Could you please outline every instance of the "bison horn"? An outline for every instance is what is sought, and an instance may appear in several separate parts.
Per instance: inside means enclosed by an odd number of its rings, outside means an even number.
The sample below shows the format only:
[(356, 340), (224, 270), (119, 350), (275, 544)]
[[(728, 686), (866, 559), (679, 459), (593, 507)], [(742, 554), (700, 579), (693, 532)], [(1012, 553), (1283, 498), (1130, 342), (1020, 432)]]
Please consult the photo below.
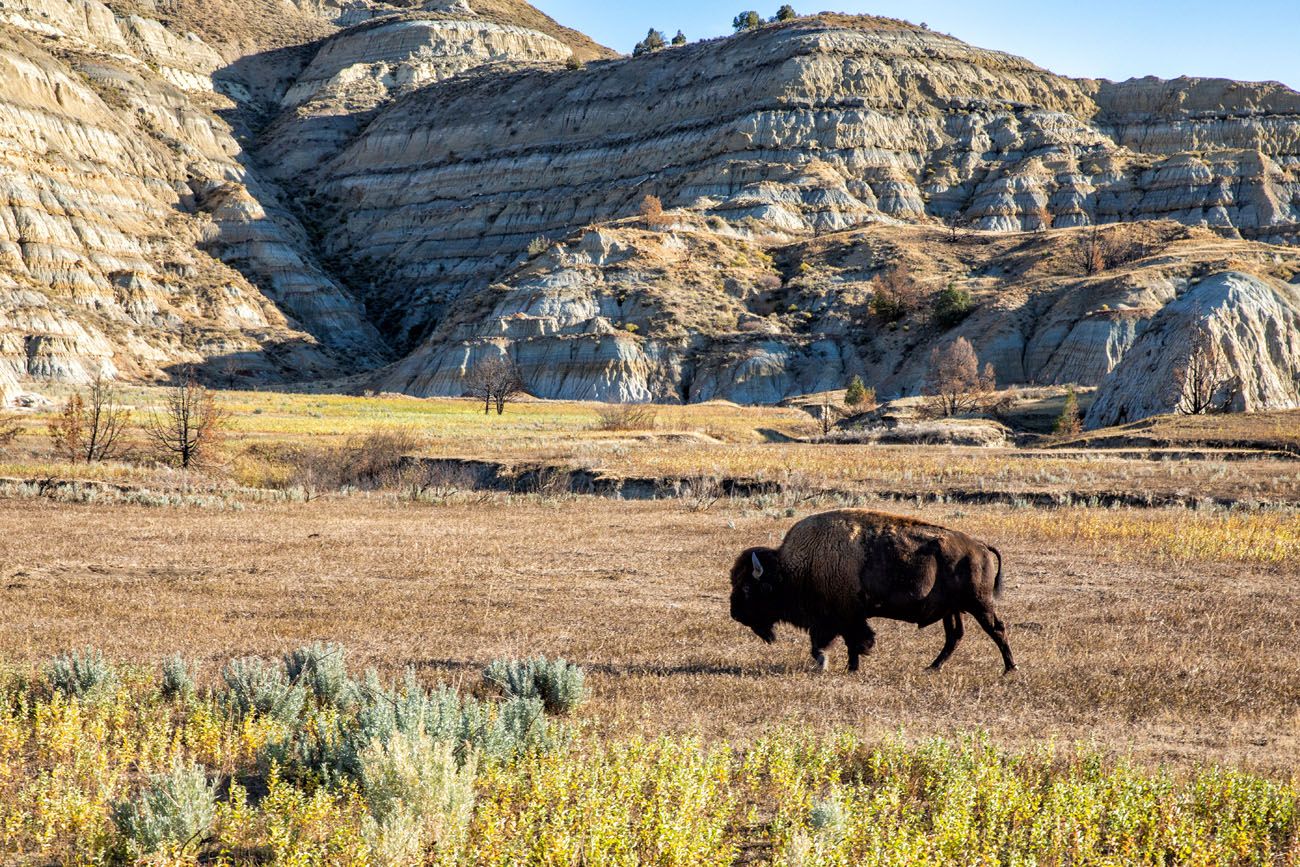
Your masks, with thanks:
[(758, 557), (756, 552), (751, 552), (753, 568), (753, 577), (756, 579), (761, 579), (763, 575), (764, 570), (760, 560)]

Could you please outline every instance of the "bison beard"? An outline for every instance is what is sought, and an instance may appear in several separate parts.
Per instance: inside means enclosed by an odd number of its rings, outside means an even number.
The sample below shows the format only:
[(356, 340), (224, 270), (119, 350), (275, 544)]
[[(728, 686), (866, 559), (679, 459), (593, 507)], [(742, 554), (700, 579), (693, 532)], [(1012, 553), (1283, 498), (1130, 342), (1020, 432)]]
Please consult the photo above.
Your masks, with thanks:
[(931, 667), (937, 670), (947, 661), (963, 636), (962, 614), (970, 613), (1000, 649), (1006, 673), (1016, 669), (1003, 626), (991, 604), (1001, 587), (1001, 556), (995, 549), (957, 531), (903, 517), (853, 509), (823, 513), (801, 521), (789, 530), (780, 548), (749, 548), (738, 557), (731, 571), (731, 616), (768, 643), (775, 641), (774, 625), (784, 622), (809, 632), (812, 657), (819, 666), (826, 667), (825, 649), (839, 636), (846, 641), (849, 671), (857, 671), (860, 657), (872, 649), (875, 637), (867, 621), (871, 617), (886, 617), (925, 626), (942, 621), (946, 642)]

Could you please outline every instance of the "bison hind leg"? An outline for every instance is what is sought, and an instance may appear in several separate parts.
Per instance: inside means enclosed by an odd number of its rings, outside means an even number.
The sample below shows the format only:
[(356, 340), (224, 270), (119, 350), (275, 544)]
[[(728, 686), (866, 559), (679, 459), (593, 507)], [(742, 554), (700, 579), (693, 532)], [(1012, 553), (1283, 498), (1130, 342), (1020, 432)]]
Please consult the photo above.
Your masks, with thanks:
[(860, 664), (860, 657), (870, 653), (875, 643), (875, 634), (868, 624), (864, 622), (861, 626), (847, 631), (844, 635), (849, 657), (848, 662), (848, 671), (855, 672), (859, 670)]
[(945, 633), (945, 642), (939, 654), (930, 666), (932, 670), (939, 671), (950, 657), (963, 637), (964, 631), (961, 614), (957, 612), (944, 617), (943, 622)]
[(987, 607), (981, 607), (971, 611), (972, 615), (997, 646), (1001, 654), (1004, 664), (1004, 673), (1009, 674), (1017, 668), (1012, 657), (1012, 653), (1006, 638), (1006, 630), (1005, 625), (993, 610)]

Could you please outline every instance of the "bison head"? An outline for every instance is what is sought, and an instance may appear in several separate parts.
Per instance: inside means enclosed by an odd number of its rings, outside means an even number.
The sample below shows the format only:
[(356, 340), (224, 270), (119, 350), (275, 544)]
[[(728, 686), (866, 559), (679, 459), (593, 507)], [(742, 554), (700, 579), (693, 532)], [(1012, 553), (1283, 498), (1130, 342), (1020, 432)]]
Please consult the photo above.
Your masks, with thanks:
[(769, 644), (775, 641), (774, 625), (781, 619), (780, 588), (782, 581), (782, 571), (777, 551), (770, 548), (759, 547), (747, 549), (737, 558), (731, 573), (732, 591), (730, 601), (731, 618), (752, 629), (756, 635)]

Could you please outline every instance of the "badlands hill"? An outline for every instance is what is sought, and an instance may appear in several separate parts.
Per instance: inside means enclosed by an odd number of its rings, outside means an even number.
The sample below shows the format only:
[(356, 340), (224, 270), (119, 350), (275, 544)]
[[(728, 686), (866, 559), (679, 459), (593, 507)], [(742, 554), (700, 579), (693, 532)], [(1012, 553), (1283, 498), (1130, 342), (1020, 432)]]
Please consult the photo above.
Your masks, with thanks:
[[(1243, 380), (1243, 407), (1300, 405), (1300, 260), (1292, 250), (1300, 227), (1300, 95), (1280, 85), (1197, 79), (1114, 82), (1064, 79), (1020, 59), (893, 20), (823, 14), (635, 58), (621, 58), (517, 0), (377, 2), (361, 0), (0, 0), (0, 366), (9, 378), (81, 379), (100, 367), (133, 379), (161, 378), (188, 362), (230, 381), (293, 381), (363, 374), (370, 385), (423, 395), (461, 393), (466, 366), (493, 354), (516, 358), (533, 393), (547, 397), (765, 402), (838, 385), (857, 373), (886, 395), (916, 392), (931, 347), (964, 334), (1005, 384), (1067, 382), (1101, 386), (1091, 422), (1101, 424), (1167, 409), (1167, 381), (1187, 350), (1186, 333), (1206, 322)], [(902, 267), (916, 279), (917, 310), (890, 324), (869, 312), (881, 279)], [(962, 324), (941, 328), (925, 311), (947, 284), (971, 291), (976, 310)], [(1100, 223), (1124, 252), (1093, 275), (1078, 269), (1076, 250)], [(637, 213), (646, 195), (660, 198), (668, 214), (648, 221)]]

